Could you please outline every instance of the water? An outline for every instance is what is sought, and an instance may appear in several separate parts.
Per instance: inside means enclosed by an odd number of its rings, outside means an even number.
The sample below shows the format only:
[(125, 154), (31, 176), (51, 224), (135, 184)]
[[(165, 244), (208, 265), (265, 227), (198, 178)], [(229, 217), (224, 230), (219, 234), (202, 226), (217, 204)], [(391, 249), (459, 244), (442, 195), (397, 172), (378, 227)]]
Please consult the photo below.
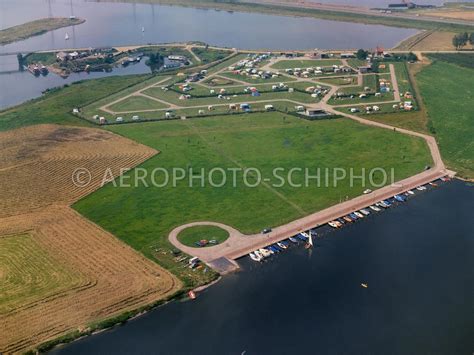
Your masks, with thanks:
[[(67, 29), (61, 29), (17, 43), (13, 43), (2, 47), (1, 52), (22, 51), (77, 47), (94, 47), (118, 45), (174, 42), (193, 41), (202, 41), (213, 45), (252, 49), (266, 48), (271, 49), (344, 48), (374, 47), (379, 44), (388, 47), (413, 34), (417, 30), (339, 22), (307, 18), (302, 18), (210, 10), (147, 4), (119, 3), (101, 3), (78, 1), (57, 1), (51, 2), (32, 0), (1, 0), (2, 27), (6, 27), (43, 17), (73, 15), (86, 19), (86, 23)], [(70, 38), (67, 42), (64, 37), (67, 31)], [(145, 27), (145, 33), (140, 30)]]
[[(0, 28), (5, 28), (43, 17), (74, 15), (86, 19), (86, 23), (71, 28), (64, 28), (25, 40), (0, 47), (0, 53), (27, 52), (36, 50), (140, 44), (194, 41), (200, 41), (220, 46), (255, 49), (259, 48), (278, 49), (336, 48), (373, 48), (380, 44), (388, 48), (405, 38), (416, 33), (414, 29), (403, 29), (380, 26), (338, 22), (314, 19), (242, 13), (145, 4), (102, 3), (73, 0), (40, 1), (36, 0), (1, 0), (0, 5)], [(33, 78), (29, 73), (9, 72), (17, 69), (16, 57), (12, 56), (6, 58), (0, 56), (0, 110), (38, 96), (43, 90), (80, 79), (149, 71), (142, 66), (132, 71), (127, 69), (109, 74), (103, 73), (71, 75), (66, 81), (51, 74), (46, 77)], [(66, 42), (65, 35), (66, 31), (70, 39)]]
[(17, 70), (18, 64), (16, 56), (0, 56), (0, 69), (5, 73), (0, 73), (0, 109), (5, 108), (19, 104), (27, 100), (40, 96), (43, 91), (47, 89), (60, 86), (81, 80), (93, 79), (115, 75), (140, 74), (147, 73), (151, 73), (150, 68), (145, 65), (145, 60), (135, 64), (131, 64), (125, 68), (121, 66), (114, 68), (112, 72), (71, 73), (67, 78), (63, 78), (51, 72), (46, 76), (40, 76), (36, 77), (26, 70), (22, 72), (17, 71), (6, 73), (5, 72)]
[[(302, 247), (292, 249), (261, 265), (247, 260), (243, 260), (244, 271), (224, 277), (219, 283), (209, 288), (194, 301), (170, 303), (128, 323), (123, 326), (76, 342), (55, 351), (61, 354), (99, 353), (104, 354), (138, 354), (142, 353), (177, 354), (249, 354), (470, 354), (474, 348), (474, 235), (471, 224), (474, 205), (474, 189), (463, 182), (455, 181), (413, 198), (407, 203), (328, 234), (316, 241), (316, 246), (311, 255)], [(360, 286), (361, 282), (368, 283), (368, 290)]]

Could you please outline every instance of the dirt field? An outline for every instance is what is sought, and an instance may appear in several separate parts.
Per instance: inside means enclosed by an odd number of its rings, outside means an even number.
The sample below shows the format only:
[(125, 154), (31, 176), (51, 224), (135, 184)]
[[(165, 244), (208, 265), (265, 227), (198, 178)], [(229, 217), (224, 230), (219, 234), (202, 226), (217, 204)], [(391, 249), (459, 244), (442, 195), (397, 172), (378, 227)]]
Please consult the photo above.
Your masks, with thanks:
[(420, 12), (422, 15), (427, 16), (440, 18), (459, 19), (459, 20), (474, 21), (474, 11), (462, 10), (449, 10), (445, 9), (447, 10), (438, 10), (426, 11)]
[[(152, 149), (102, 130), (43, 125), (0, 133), (0, 249), (0, 279), (2, 290), (0, 297), (0, 353), (19, 353), (70, 331), (86, 328), (88, 324), (143, 306), (170, 295), (181, 287), (181, 283), (171, 274), (129, 247), (110, 234), (73, 211), (68, 205), (99, 187), (106, 168), (110, 167), (115, 175), (123, 168), (132, 168), (157, 152)], [(72, 182), (71, 175), (78, 166), (90, 169), (93, 182), (86, 188), (77, 188)]]
[[(101, 130), (66, 127), (50, 125), (41, 125), (0, 133), (0, 197), (0, 217), (30, 212), (52, 204), (58, 204), (69, 205), (84, 196), (99, 188), (108, 168), (116, 176), (122, 168), (131, 168), (139, 164), (156, 153), (156, 151), (132, 141)], [(86, 187), (79, 187), (74, 184), (72, 177), (77, 168), (84, 168), (90, 171), (92, 180)]]
[[(5, 310), (0, 313), (0, 326), (2, 333), (0, 340), (0, 353), (21, 352), (37, 344), (58, 336), (68, 331), (84, 327), (91, 322), (112, 316), (147, 304), (171, 294), (181, 286), (173, 276), (153, 262), (140, 255), (113, 236), (66, 207), (48, 207), (41, 212), (4, 218), (0, 220), (0, 236), (29, 233), (42, 248), (47, 251), (49, 263), (63, 269), (74, 270), (79, 276), (69, 287), (59, 286), (56, 291), (49, 290), (34, 297), (26, 297), (22, 303), (18, 299)], [(16, 273), (24, 273), (23, 278), (41, 278), (40, 285), (52, 277), (58, 281), (65, 279), (64, 273), (60, 271), (61, 276), (42, 275), (40, 272), (44, 267), (36, 269), (32, 260), (33, 267), (23, 270), (16, 268)], [(29, 290), (30, 283), (17, 286), (14, 290), (18, 295)], [(23, 263), (14, 264), (18, 259), (12, 258), (10, 268), (16, 265), (20, 267)], [(26, 258), (32, 258), (36, 255), (32, 253)], [(12, 291), (6, 284), (6, 292)]]
[[(452, 39), (456, 33), (448, 32), (430, 31), (426, 31), (415, 35), (403, 41), (396, 47), (393, 49), (400, 50), (422, 51), (451, 50), (456, 50), (452, 44)], [(470, 48), (470, 46), (466, 46), (466, 48)]]

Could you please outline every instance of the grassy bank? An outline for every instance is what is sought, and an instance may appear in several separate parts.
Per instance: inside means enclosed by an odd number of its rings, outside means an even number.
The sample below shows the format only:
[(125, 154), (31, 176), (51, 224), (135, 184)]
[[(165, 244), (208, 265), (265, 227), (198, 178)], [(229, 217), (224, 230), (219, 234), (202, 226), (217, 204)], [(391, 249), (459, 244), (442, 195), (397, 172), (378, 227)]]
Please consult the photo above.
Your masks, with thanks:
[[(202, 240), (208, 240), (206, 241), (215, 240), (219, 244), (225, 241), (229, 237), (229, 233), (227, 231), (215, 226), (195, 226), (186, 229), (179, 233), (178, 240), (185, 245), (192, 247), (197, 247), (196, 243)], [(215, 244), (207, 244), (206, 247), (209, 247)]]
[(73, 19), (65, 18), (46, 18), (29, 22), (2, 30), (0, 30), (0, 45), (5, 45), (14, 42), (23, 40), (28, 38), (46, 33), (46, 32), (69, 26), (76, 25), (83, 23), (86, 20), (74, 18)]
[(473, 117), (474, 107), (474, 96), (471, 85), (474, 81), (474, 69), (460, 66), (454, 63), (463, 64), (466, 57), (438, 57), (440, 58), (450, 59), (450, 62), (438, 60), (421, 71), (416, 77), (429, 118), (428, 126), (432, 134), (436, 135), (444, 161), (448, 167), (458, 172), (460, 176), (474, 180), (474, 151), (473, 147), (474, 125)]
[[(243, 1), (238, 2), (233, 0), (140, 0), (139, 3), (151, 3), (173, 5), (201, 8), (211, 8), (231, 11), (252, 12), (278, 15), (310, 17), (338, 21), (362, 23), (365, 24), (375, 24), (396, 27), (412, 28), (432, 30), (433, 29), (456, 32), (469, 31), (473, 30), (474, 26), (463, 25), (448, 23), (442, 23), (434, 21), (417, 20), (383, 16), (353, 13), (349, 12), (324, 10), (299, 7), (283, 6), (279, 6), (272, 4), (251, 3)], [(134, 0), (106, 0), (109, 2), (137, 2)]]

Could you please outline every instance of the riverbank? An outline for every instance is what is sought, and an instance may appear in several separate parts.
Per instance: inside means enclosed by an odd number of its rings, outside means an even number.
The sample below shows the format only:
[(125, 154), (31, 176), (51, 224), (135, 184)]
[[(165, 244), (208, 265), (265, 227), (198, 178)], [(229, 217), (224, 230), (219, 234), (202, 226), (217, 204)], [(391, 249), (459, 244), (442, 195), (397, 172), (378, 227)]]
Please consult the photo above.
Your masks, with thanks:
[[(463, 31), (472, 31), (474, 26), (468, 23), (437, 19), (425, 18), (419, 18), (413, 15), (386, 14), (382, 15), (376, 11), (362, 8), (338, 6), (308, 2), (298, 3), (300, 4), (268, 1), (246, 2), (221, 2), (209, 0), (196, 1), (188, 0), (140, 0), (140, 3), (144, 3), (183, 6), (188, 7), (254, 13), (259, 13), (288, 16), (309, 17), (328, 20), (390, 26), (395, 27), (423, 29), (430, 30), (434, 29), (446, 31), (462, 32)], [(135, 3), (135, 0), (107, 0), (107, 2), (112, 2)]]
[(84, 19), (76, 18), (46, 18), (29, 22), (19, 25), (0, 30), (0, 46), (27, 39), (31, 37), (41, 35), (49, 31), (52, 31), (61, 28), (82, 24), (86, 21)]

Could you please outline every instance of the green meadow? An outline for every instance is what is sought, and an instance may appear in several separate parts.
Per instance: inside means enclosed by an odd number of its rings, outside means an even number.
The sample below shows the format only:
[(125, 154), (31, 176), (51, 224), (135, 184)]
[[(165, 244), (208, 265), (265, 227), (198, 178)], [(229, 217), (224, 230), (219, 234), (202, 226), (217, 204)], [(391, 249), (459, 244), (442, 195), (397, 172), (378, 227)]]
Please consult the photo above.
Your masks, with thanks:
[[(245, 233), (254, 233), (264, 228), (277, 226), (338, 203), (343, 199), (360, 195), (364, 189), (360, 179), (355, 180), (352, 188), (348, 178), (340, 181), (333, 188), (334, 168), (353, 169), (355, 175), (360, 175), (365, 168), (367, 176), (371, 168), (380, 167), (389, 172), (393, 167), (396, 180), (421, 172), (432, 161), (424, 141), (391, 131), (367, 126), (345, 119), (310, 121), (274, 112), (243, 115), (113, 126), (107, 129), (157, 149), (161, 152), (140, 166), (140, 177), (145, 171), (148, 176), (135, 187), (120, 187), (119, 181), (115, 184), (109, 184), (75, 204), (74, 208), (147, 256), (153, 256), (152, 250), (158, 248), (171, 250), (167, 237), (172, 228), (194, 221), (213, 221), (228, 224)], [(182, 266), (175, 263), (169, 254), (162, 253), (154, 255), (162, 265), (179, 275)], [(220, 188), (210, 183), (210, 171), (214, 168), (224, 169), (227, 181)], [(309, 175), (315, 176), (321, 168), (320, 187), (314, 178), (305, 186), (304, 170), (308, 169)], [(288, 183), (281, 185), (280, 177), (287, 181), (291, 168), (302, 169), (291, 175), (293, 186)], [(179, 169), (178, 178), (184, 170), (185, 177), (172, 183), (173, 169)], [(217, 171), (211, 178), (221, 185), (224, 176)], [(123, 177), (127, 183), (134, 180), (136, 176), (133, 170)], [(379, 185), (383, 179), (382, 174), (374, 174), (374, 182)], [(326, 180), (324, 168), (329, 168)], [(283, 169), (274, 174), (274, 168)], [(170, 180), (166, 185), (166, 175)]]
[(474, 178), (474, 89), (474, 69), (463, 67), (443, 61), (437, 61), (420, 72), (416, 77), (429, 118), (428, 126), (431, 132), (435, 134), (444, 160), (448, 167), (458, 172), (461, 176), (472, 179)]

